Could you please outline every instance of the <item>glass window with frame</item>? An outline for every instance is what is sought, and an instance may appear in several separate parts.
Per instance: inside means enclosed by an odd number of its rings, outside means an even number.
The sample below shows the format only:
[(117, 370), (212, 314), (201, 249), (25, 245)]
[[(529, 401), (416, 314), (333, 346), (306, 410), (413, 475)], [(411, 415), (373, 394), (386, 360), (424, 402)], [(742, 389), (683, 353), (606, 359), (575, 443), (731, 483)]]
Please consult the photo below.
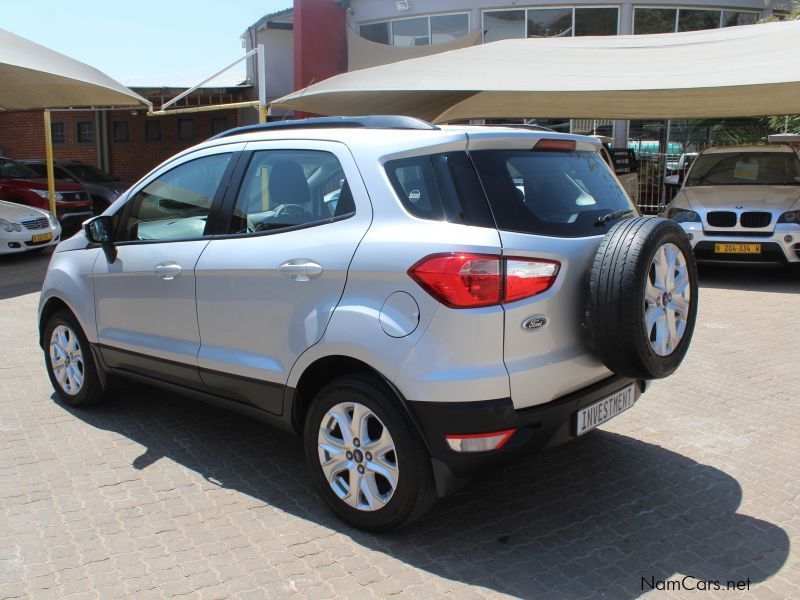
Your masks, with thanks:
[(181, 141), (190, 141), (194, 140), (195, 134), (194, 123), (194, 119), (188, 118), (179, 118), (177, 125), (177, 138)]
[(360, 26), (359, 30), (361, 37), (374, 42), (389, 45), (391, 44), (390, 25), (388, 21), (366, 24)]
[(636, 7), (634, 10), (634, 23), (633, 34), (649, 34), (674, 33), (676, 29), (677, 9), (647, 8)]
[(93, 133), (93, 123), (90, 121), (80, 121), (76, 123), (77, 139), (77, 143), (92, 143), (94, 138)]
[(753, 12), (723, 11), (722, 14), (722, 27), (726, 27), (746, 25), (751, 25), (757, 23), (760, 18), (760, 14)]
[(150, 119), (145, 121), (145, 141), (150, 142), (157, 142), (162, 140), (162, 134), (161, 121), (156, 118), (154, 119)]
[(469, 34), (469, 14), (458, 14), (430, 16), (431, 42), (433, 44), (444, 43)]
[(113, 141), (116, 143), (130, 142), (129, 121), (114, 121), (112, 124), (112, 131)]
[(545, 9), (531, 9), (527, 10), (527, 37), (571, 37), (573, 34), (573, 8), (547, 8)]
[(526, 38), (526, 15), (525, 10), (505, 10), (503, 11), (485, 11), (483, 15), (484, 43), (507, 39)]
[(62, 121), (55, 121), (51, 123), (51, 135), (52, 143), (56, 145), (62, 145), (66, 143), (66, 124)]
[(351, 190), (339, 160), (331, 152), (316, 150), (265, 150), (255, 152), (248, 167), (238, 194), (229, 231), (235, 234), (264, 232), (327, 223), (337, 218), (343, 218), (354, 215), (356, 208)]
[(398, 46), (421, 46), (430, 44), (429, 22), (427, 17), (418, 17), (420, 18), (400, 19), (392, 20), (392, 37), (393, 45)]
[(126, 207), (125, 220), (120, 233), (121, 241), (156, 241), (197, 239), (203, 236), (212, 204), (232, 155), (227, 153), (203, 157), (181, 164), (151, 181), (130, 199), (130, 208)]
[(229, 122), (228, 117), (216, 117), (211, 119), (211, 134), (212, 136), (223, 132), (229, 130)]
[(618, 31), (619, 9), (615, 7), (598, 7), (594, 8), (575, 8), (575, 36), (600, 36), (617, 35)]
[(716, 29), (720, 27), (721, 11), (717, 10), (708, 10), (686, 9), (679, 9), (678, 22), (678, 31), (683, 32), (712, 29)]

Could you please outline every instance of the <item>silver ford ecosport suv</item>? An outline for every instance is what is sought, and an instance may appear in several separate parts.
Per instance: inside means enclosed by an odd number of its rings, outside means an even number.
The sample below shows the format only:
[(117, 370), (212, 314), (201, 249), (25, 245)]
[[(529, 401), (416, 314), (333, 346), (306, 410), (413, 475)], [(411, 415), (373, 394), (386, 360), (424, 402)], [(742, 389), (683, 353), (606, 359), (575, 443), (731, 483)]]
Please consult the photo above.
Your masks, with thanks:
[(54, 252), (41, 296), (40, 331), (48, 372), (58, 396), (73, 407), (96, 403), (122, 378), (137, 379), (196, 399), (230, 407), (303, 436), (312, 476), (323, 498), (342, 519), (363, 529), (386, 530), (420, 517), (437, 498), (458, 489), (475, 471), (511, 456), (573, 439), (634, 405), (650, 379), (668, 376), (678, 367), (690, 344), (697, 307), (697, 282), (691, 248), (681, 227), (669, 220), (640, 217), (591, 138), (508, 128), (435, 126), (409, 117), (318, 118), (253, 126), (227, 132), (179, 154), (151, 172)]

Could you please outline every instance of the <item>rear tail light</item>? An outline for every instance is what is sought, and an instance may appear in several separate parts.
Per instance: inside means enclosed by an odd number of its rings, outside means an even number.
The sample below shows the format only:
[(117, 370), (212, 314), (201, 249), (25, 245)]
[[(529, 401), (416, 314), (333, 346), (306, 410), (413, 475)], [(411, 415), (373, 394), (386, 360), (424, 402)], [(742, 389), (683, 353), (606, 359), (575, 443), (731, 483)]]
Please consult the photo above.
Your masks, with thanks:
[(409, 269), (408, 274), (430, 294), (443, 304), (451, 308), (472, 308), (495, 305), (505, 302), (512, 302), (539, 294), (550, 288), (556, 280), (560, 264), (554, 261), (522, 258), (503, 258), (495, 255), (450, 253), (431, 255), (422, 259)]
[(477, 434), (451, 434), (444, 436), (451, 450), (462, 453), (477, 452), (483, 452), (497, 450), (503, 447), (516, 431), (516, 429), (510, 429), (508, 430)]

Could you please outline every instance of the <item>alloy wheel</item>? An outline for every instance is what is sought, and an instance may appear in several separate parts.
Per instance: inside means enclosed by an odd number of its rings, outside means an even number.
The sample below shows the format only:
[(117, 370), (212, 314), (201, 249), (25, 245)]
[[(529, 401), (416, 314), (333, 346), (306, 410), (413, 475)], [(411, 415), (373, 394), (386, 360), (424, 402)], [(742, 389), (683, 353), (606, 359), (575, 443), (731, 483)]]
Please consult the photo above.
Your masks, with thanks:
[(58, 325), (53, 331), (51, 335), (49, 350), (50, 361), (54, 376), (62, 390), (67, 394), (71, 396), (77, 395), (83, 387), (85, 374), (85, 365), (81, 347), (77, 336), (74, 331), (65, 325)]
[(647, 336), (654, 351), (661, 356), (668, 356), (674, 352), (686, 332), (687, 323), (691, 302), (691, 289), (686, 258), (681, 250), (673, 243), (665, 243), (658, 248), (652, 260), (646, 282), (644, 304), (644, 325)]

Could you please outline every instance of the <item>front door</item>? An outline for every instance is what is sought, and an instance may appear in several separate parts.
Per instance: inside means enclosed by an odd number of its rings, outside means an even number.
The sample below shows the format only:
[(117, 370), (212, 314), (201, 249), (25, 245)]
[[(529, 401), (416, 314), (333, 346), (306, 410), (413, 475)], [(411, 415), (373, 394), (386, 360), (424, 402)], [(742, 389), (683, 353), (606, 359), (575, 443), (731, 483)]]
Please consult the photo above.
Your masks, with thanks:
[(202, 389), (196, 359), (200, 344), (195, 297), (195, 265), (208, 243), (207, 224), (215, 197), (221, 198), (223, 184), (234, 155), (229, 151), (221, 152), (219, 148), (213, 153), (192, 158), (174, 167), (168, 167), (134, 191), (120, 213), (116, 234), (117, 258), (112, 264), (101, 255), (95, 263), (93, 276), (98, 336), (102, 356), (109, 367), (135, 372), (175, 383)]
[(352, 157), (342, 143), (305, 141), (294, 146), (291, 142), (261, 142), (248, 145), (241, 161), (249, 161), (237, 195), (228, 199), (230, 220), (229, 235), (214, 237), (197, 264), (197, 308), (202, 343), (198, 359), (201, 376), (211, 392), (238, 401), (248, 403), (274, 414), (282, 414), (283, 390), (294, 362), (308, 348), (320, 339), (344, 289), (348, 266), (372, 218), (369, 199)]

